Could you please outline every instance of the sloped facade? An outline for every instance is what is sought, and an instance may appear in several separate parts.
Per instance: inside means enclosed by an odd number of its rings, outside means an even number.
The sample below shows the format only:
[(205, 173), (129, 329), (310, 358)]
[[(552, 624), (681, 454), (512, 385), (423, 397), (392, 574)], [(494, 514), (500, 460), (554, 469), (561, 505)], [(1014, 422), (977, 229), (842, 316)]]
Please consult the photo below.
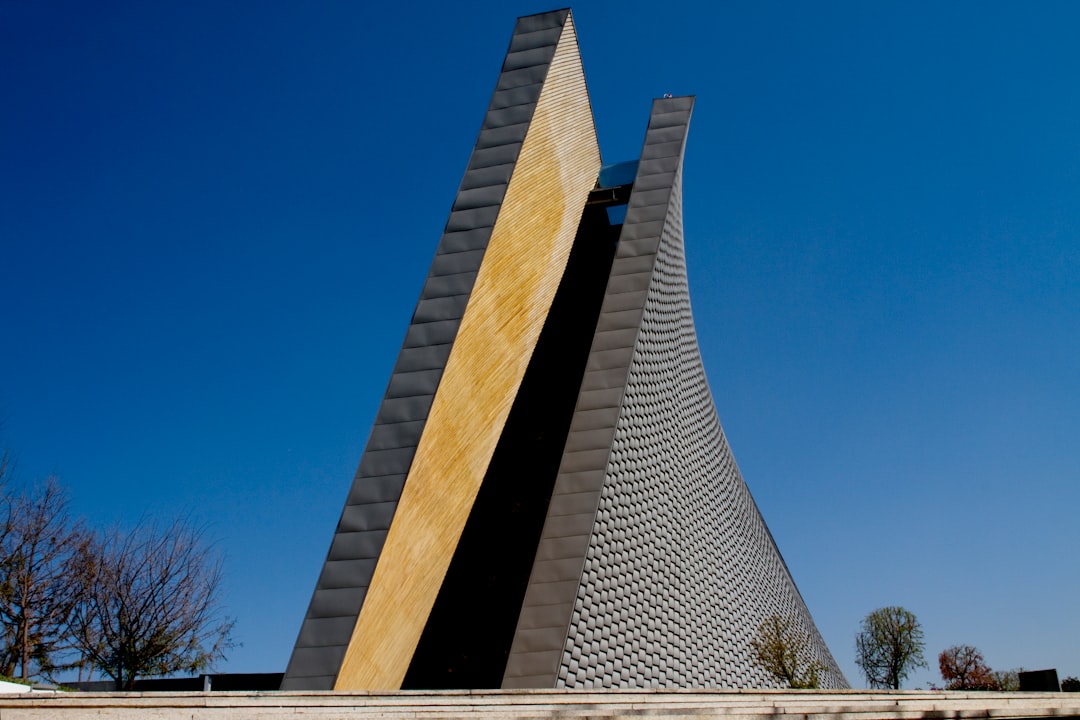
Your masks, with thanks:
[(359, 467), (282, 685), (285, 690), (318, 689), (633, 687), (771, 687), (776, 683), (755, 664), (750, 641), (765, 617), (783, 615), (812, 640), (807, 653), (828, 668), (822, 679), (827, 688), (847, 685), (817, 630), (739, 472), (723, 435), (701, 363), (690, 307), (682, 238), (682, 162), (693, 97), (655, 99), (640, 159), (634, 164), (602, 169), (572, 17), (563, 10), (519, 18), (487, 114)]

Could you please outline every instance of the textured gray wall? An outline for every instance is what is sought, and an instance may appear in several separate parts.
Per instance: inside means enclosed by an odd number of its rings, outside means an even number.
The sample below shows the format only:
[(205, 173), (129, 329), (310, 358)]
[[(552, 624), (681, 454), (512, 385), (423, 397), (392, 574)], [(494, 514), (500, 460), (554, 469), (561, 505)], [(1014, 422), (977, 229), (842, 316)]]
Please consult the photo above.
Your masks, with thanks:
[(817, 631), (727, 446), (702, 367), (690, 307), (683, 248), (681, 193), (682, 154), (694, 98), (656, 99), (579, 400), (504, 680), (505, 687), (770, 687), (776, 682), (755, 664), (750, 641), (763, 619), (774, 614), (788, 617), (812, 639), (811, 655), (829, 668), (822, 679), (825, 687), (845, 687), (847, 683)]

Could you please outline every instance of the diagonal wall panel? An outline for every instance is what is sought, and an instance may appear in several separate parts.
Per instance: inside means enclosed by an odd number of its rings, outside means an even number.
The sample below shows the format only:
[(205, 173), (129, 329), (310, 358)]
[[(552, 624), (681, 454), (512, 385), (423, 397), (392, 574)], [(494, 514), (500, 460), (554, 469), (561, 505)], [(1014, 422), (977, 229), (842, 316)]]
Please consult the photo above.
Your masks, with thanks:
[(601, 164), (572, 21), (568, 15), (489, 242), (403, 491), (334, 689), (387, 689), (401, 685), (514, 400), (566, 266), (581, 215)]
[[(457, 438), (458, 409), (471, 388), (483, 387), (488, 371), (503, 379), (499, 397), (490, 397), (473, 408), (470, 427), (496, 434), (520, 374), (561, 274), (584, 202), (600, 163), (570, 12), (563, 10), (519, 19), (481, 130), (363, 456), (286, 673), (282, 689), (329, 689), (339, 684), (339, 673), (351, 642), (355, 644), (350, 673), (358, 666), (359, 645), (371, 641), (371, 619), (358, 628), (361, 607), (367, 606), (377, 568), (408, 477), (428, 478), (429, 486), (440, 474), (431, 460)], [(467, 463), (460, 472), (473, 478), (482, 477), (487, 451), (480, 445), (454, 457)], [(503, 357), (493, 358), (478, 352), (477, 337), (500, 337), (508, 327), (512, 336)], [(518, 260), (524, 242), (538, 233), (536, 262), (523, 266)], [(440, 405), (436, 393), (455, 364), (462, 369)], [(420, 447), (421, 470), (414, 469)], [(454, 521), (443, 516), (436, 525)], [(512, 186), (521, 187), (514, 201)], [(474, 338), (462, 345), (462, 334)]]

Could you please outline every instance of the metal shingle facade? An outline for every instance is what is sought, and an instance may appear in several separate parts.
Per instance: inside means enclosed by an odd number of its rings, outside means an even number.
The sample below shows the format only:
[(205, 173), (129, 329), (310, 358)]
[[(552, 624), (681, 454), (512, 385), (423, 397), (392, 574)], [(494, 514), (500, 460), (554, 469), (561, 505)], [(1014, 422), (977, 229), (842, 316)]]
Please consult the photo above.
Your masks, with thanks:
[(693, 97), (656, 99), (586, 371), (504, 679), (503, 687), (770, 687), (776, 682), (755, 664), (750, 641), (763, 619), (774, 614), (792, 618), (796, 627), (812, 638), (812, 656), (828, 668), (822, 680), (825, 686), (843, 687), (847, 684), (816, 628), (739, 472), (722, 431), (701, 362), (691, 313), (683, 247), (681, 182), (682, 160)]

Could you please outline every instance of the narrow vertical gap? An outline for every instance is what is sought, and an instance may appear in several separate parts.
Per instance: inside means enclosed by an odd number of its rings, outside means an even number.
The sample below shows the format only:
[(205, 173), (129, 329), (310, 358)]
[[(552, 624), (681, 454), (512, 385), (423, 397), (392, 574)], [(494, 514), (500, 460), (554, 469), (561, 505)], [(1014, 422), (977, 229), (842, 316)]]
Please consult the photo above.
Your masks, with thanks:
[(611, 224), (604, 204), (587, 204), (563, 276), (514, 403), (441, 588), (402, 685), (403, 689), (492, 688), (500, 687), (593, 338), (621, 226)]

